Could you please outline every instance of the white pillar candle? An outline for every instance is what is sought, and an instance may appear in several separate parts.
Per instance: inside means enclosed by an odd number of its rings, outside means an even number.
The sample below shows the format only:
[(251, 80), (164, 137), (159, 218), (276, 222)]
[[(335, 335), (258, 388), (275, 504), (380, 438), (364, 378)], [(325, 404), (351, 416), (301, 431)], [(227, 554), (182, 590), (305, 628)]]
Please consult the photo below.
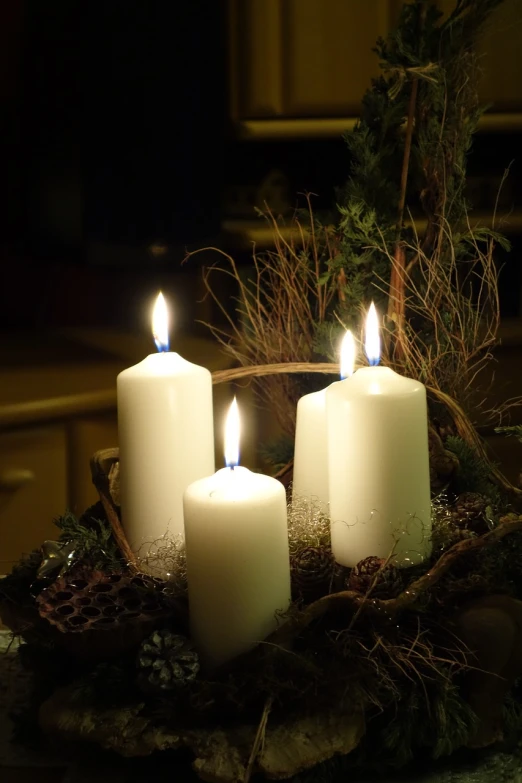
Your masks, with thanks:
[(310, 501), (326, 514), (328, 507), (328, 480), (325, 389), (300, 397), (297, 406), (292, 495), (293, 500), (302, 500)]
[[(352, 566), (368, 556), (391, 557), (391, 562), (403, 567), (423, 561), (431, 552), (431, 517), (426, 390), (420, 382), (403, 377), (386, 367), (371, 366), (360, 369), (349, 379), (332, 384), (326, 392), (330, 478), (329, 485), (332, 549), (336, 560), (343, 565)], [(375, 309), (372, 303), (367, 326), (367, 352), (370, 363), (378, 363), (378, 327)]]
[[(277, 626), (280, 614), (288, 609), (290, 602), (290, 573), (285, 490), (281, 483), (274, 479), (237, 466), (237, 456), (231, 455), (229, 444), (226, 450), (228, 467), (218, 471), (214, 475), (191, 484), (184, 494), (185, 539), (191, 635), (205, 665), (211, 669), (239, 655), (267, 637)], [(226, 443), (230, 444), (229, 432), (238, 424), (237, 403), (231, 407), (228, 419)]]
[(168, 323), (165, 301), (160, 293), (154, 310), (153, 331), (159, 353), (150, 355), (138, 364), (120, 373), (117, 380), (118, 422), (120, 458), (120, 491), (123, 526), (131, 548), (141, 557), (146, 557), (156, 542), (166, 534), (183, 535), (183, 492), (190, 483), (212, 472), (215, 466), (214, 453), (211, 373), (206, 369), (189, 362), (176, 353), (168, 352)]
[[(298, 401), (296, 417), (296, 427), (293, 474), (293, 499), (311, 501), (320, 510), (327, 514), (329, 501), (328, 472), (327, 425), (326, 416), (326, 388), (319, 391), (305, 395)], [(341, 350), (341, 377), (346, 378), (353, 374), (355, 358), (355, 344), (352, 333), (348, 329), (343, 340)]]

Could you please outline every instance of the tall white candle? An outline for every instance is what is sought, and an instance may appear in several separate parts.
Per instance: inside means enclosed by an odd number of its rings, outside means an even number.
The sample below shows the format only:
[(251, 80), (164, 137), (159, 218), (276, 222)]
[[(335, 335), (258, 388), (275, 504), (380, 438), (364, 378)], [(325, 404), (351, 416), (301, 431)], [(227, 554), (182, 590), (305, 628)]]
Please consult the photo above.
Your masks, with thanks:
[(297, 406), (292, 495), (294, 501), (302, 499), (310, 501), (326, 514), (328, 507), (328, 479), (326, 421), (326, 404), (325, 389), (300, 397)]
[(120, 459), (120, 491), (123, 526), (131, 548), (145, 558), (154, 543), (167, 533), (174, 535), (183, 534), (183, 492), (189, 484), (215, 470), (214, 452), (211, 373), (206, 369), (189, 362), (176, 353), (168, 352), (168, 321), (165, 301), (160, 293), (154, 310), (153, 331), (159, 353), (150, 355), (138, 364), (120, 373), (117, 380), (118, 420)]
[[(386, 367), (372, 366), (360, 369), (349, 379), (332, 384), (326, 392), (330, 478), (329, 485), (332, 549), (337, 562), (350, 567), (368, 556), (391, 557), (391, 561), (402, 567), (421, 562), (431, 552), (431, 508), (428, 451), (428, 428), (426, 394), (425, 388), (420, 382), (403, 377)], [(368, 319), (366, 349), (370, 363), (378, 363), (379, 343), (377, 318), (373, 303)]]
[[(320, 510), (327, 514), (329, 501), (327, 432), (326, 411), (326, 388), (319, 391), (305, 395), (299, 399), (297, 406), (293, 477), (293, 499), (300, 499), (311, 502)], [(353, 374), (355, 358), (355, 344), (352, 333), (348, 329), (343, 340), (341, 350), (341, 378), (349, 377)]]
[(232, 405), (228, 420), (226, 443), (227, 467), (204, 479), (195, 482), (186, 489), (184, 500), (185, 538), (191, 635), (205, 665), (212, 669), (244, 652), (267, 637), (277, 626), (279, 613), (286, 611), (290, 603), (290, 573), (285, 491), (281, 483), (270, 477), (254, 473), (237, 465), (237, 447), (231, 446), (232, 430), (238, 430), (237, 403)]

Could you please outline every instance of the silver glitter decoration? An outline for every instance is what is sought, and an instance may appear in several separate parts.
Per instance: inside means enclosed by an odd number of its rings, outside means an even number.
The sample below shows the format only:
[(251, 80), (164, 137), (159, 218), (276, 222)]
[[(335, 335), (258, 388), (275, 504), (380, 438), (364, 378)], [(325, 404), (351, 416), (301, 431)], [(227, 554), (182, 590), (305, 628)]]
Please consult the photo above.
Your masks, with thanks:
[(171, 535), (168, 531), (164, 536), (152, 542), (143, 542), (141, 550), (147, 553), (140, 557), (140, 550), (137, 554), (137, 564), (140, 570), (147, 574), (163, 579), (168, 584), (164, 591), (175, 596), (187, 592), (186, 557), (184, 539), (182, 535)]
[(60, 576), (70, 569), (74, 561), (75, 553), (75, 542), (60, 542), (48, 540), (42, 544), (42, 561), (38, 569), (37, 574), (37, 579), (44, 579), (53, 576)]
[[(288, 507), (288, 526), (290, 555), (307, 546), (329, 546), (331, 541), (330, 528), (330, 519), (321, 507), (319, 502), (298, 496), (293, 498)], [(435, 553), (444, 547), (440, 543), (439, 547), (439, 537), (442, 541), (449, 539), (451, 514), (448, 508), (448, 499), (443, 493), (432, 501), (433, 551)], [(394, 531), (394, 536), (397, 546), (400, 535), (408, 535), (409, 531), (406, 523), (403, 531)], [(400, 566), (409, 565), (409, 556), (413, 553), (407, 552), (402, 555)], [(429, 533), (424, 528), (420, 533), (419, 545), (424, 541), (424, 537)], [(370, 523), (374, 514), (379, 513), (375, 509), (366, 522)], [(367, 524), (364, 520), (355, 524)], [(412, 562), (418, 562), (418, 558), (413, 558)], [(416, 518), (412, 516), (412, 522)]]
[(293, 497), (288, 507), (288, 530), (290, 555), (308, 546), (315, 547), (330, 546), (330, 519), (313, 499), (307, 499), (300, 497)]
[(452, 538), (454, 531), (454, 527), (448, 496), (443, 492), (436, 496), (432, 501), (432, 532), (433, 554), (440, 554), (453, 543)]

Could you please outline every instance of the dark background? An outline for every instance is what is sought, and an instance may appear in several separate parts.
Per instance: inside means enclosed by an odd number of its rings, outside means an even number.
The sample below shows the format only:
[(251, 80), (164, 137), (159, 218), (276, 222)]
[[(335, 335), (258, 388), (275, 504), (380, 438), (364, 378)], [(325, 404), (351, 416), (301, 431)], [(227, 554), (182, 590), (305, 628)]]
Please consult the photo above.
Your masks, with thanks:
[[(0, 328), (111, 325), (125, 326), (135, 323), (145, 295), (162, 285), (181, 286), (186, 293), (199, 277), (198, 260), (180, 268), (186, 250), (212, 243), (243, 256), (222, 228), (226, 218), (249, 217), (249, 195), (273, 170), (281, 174), (291, 205), (307, 190), (317, 194), (316, 207), (329, 209), (335, 202), (335, 188), (348, 176), (349, 162), (342, 139), (247, 143), (237, 140), (229, 117), (227, 15), (226, 0), (192, 0), (187, 3), (134, 0), (61, 1), (15, 0), (0, 11), (2, 55), (2, 159), (4, 163), (5, 224), (2, 239), (2, 283), (0, 291)], [(490, 209), (504, 168), (512, 164), (511, 175), (499, 202), (505, 214), (520, 204), (520, 134), (477, 134), (470, 160), (470, 198), (478, 209)], [(519, 238), (515, 233), (513, 254), (499, 259), (503, 316), (518, 316), (520, 299)], [(197, 313), (188, 308), (184, 316), (187, 326)], [(23, 288), (23, 302), (17, 294)]]
[(41, 2), (30, 0), (22, 10), (18, 66), (19, 76), (12, 108), (17, 117), (11, 128), (11, 178), (16, 195), (11, 204), (9, 233), (12, 241), (23, 239), (24, 249), (39, 255), (75, 252), (87, 242), (114, 242), (131, 245), (159, 240), (187, 240), (219, 227), (219, 190), (222, 179), (224, 126), (226, 106), (224, 4), (203, 2), (175, 3), (116, 0), (109, 2)]

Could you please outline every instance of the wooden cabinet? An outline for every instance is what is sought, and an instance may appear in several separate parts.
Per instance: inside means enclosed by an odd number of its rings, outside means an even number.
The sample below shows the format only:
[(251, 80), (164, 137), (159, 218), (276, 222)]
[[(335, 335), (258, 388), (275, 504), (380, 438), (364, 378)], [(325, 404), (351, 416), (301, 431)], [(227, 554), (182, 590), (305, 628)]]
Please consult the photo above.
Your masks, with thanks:
[(370, 79), (378, 74), (378, 64), (368, 42), (378, 36), (385, 35), (390, 26), (391, 2), (353, 4), (340, 0), (289, 0), (281, 5), (285, 11), (283, 20), (283, 47), (286, 68), (285, 83), (286, 112), (291, 116), (350, 116), (358, 111), (362, 91), (370, 85)]
[[(106, 330), (70, 330), (65, 334), (50, 335), (38, 342), (38, 335), (19, 340), (14, 351), (11, 336), (0, 342), (0, 574), (8, 572), (22, 555), (41, 545), (44, 539), (56, 539), (59, 533), (52, 520), (69, 509), (78, 516), (99, 498), (92, 484), (89, 461), (97, 450), (117, 446), (116, 377), (121, 370), (142, 360), (151, 350), (151, 338)], [(176, 348), (188, 360), (212, 370), (222, 369), (231, 362), (221, 354), (215, 340), (177, 336)], [(245, 442), (242, 457), (243, 464), (254, 467), (256, 458), (257, 418), (254, 412), (249, 388), (241, 388), (238, 393), (244, 413)], [(214, 388), (214, 408), (217, 438), (216, 465), (223, 462), (222, 423), (233, 395), (229, 384), (222, 384)]]
[[(117, 423), (114, 402), (107, 404), (108, 411), (88, 415), (77, 411), (70, 419), (68, 410), (63, 410), (63, 420), (55, 424), (25, 427), (0, 434), (0, 574), (8, 572), (22, 555), (41, 545), (44, 539), (56, 539), (60, 533), (52, 521), (69, 509), (78, 515), (99, 499), (92, 483), (89, 462), (93, 453), (100, 449), (117, 445)], [(47, 415), (45, 401), (42, 401), (42, 419)]]
[[(479, 95), (484, 104), (491, 106), (490, 116), (493, 120), (495, 115), (522, 113), (522, 0), (504, 0), (492, 15), (482, 37), (480, 48), (480, 62), (481, 74), (479, 84)], [(455, 5), (455, 0), (438, 0), (443, 12), (448, 13)], [(509, 117), (505, 117), (505, 121), (509, 126)]]
[(64, 426), (50, 426), (9, 433), (0, 434), (0, 574), (8, 572), (21, 555), (37, 547), (47, 538), (55, 539), (57, 532), (52, 520), (65, 511), (67, 504), (67, 470), (66, 431)]
[(349, 116), (357, 111), (362, 91), (378, 71), (378, 63), (371, 50), (378, 35), (385, 35), (390, 25), (391, 2), (350, 3), (345, 0), (238, 0), (232, 4), (232, 34), (237, 37), (235, 68), (238, 80), (237, 109), (239, 116), (245, 118), (327, 116)]
[[(361, 99), (372, 78), (379, 73), (378, 59), (372, 50), (378, 37), (386, 35), (397, 19), (402, 3), (397, 0), (372, 0), (368, 2), (350, 2), (346, 0), (230, 0), (232, 114), (241, 136), (252, 138), (341, 134), (359, 113)], [(522, 120), (522, 0), (506, 0), (491, 18), (482, 46), (484, 55), (480, 94), (485, 103), (493, 103), (493, 113), (485, 123), (512, 128), (514, 114), (519, 113), (518, 122)], [(441, 10), (445, 13), (455, 5), (454, 0), (440, 0)]]

